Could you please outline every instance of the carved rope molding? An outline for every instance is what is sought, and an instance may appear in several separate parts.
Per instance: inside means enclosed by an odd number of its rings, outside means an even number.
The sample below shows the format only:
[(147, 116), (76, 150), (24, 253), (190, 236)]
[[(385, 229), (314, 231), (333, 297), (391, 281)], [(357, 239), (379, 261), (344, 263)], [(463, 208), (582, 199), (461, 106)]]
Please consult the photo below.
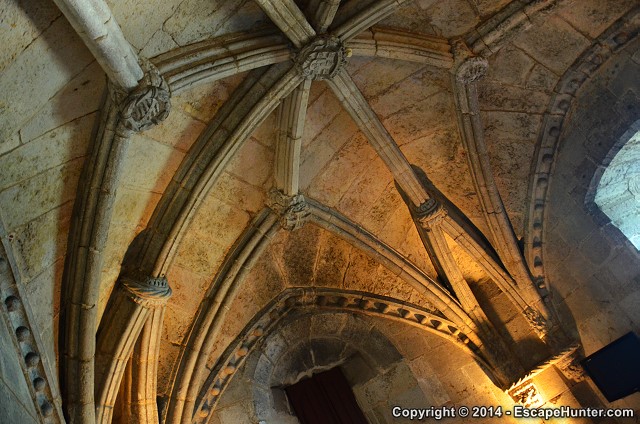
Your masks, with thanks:
[(480, 350), (465, 333), (452, 322), (442, 317), (441, 311), (431, 311), (393, 298), (355, 291), (319, 288), (289, 288), (283, 292), (260, 312), (256, 316), (227, 348), (214, 367), (201, 391), (192, 422), (203, 424), (208, 423), (210, 416), (223, 392), (242, 365), (245, 359), (286, 315), (294, 310), (303, 308), (351, 312), (395, 320), (442, 337), (451, 342), (471, 356), (490, 373), (495, 370), (486, 360)]
[(597, 38), (592, 45), (575, 61), (558, 82), (543, 119), (532, 163), (532, 177), (528, 195), (530, 201), (527, 211), (525, 223), (525, 253), (537, 285), (546, 288), (543, 251), (544, 239), (544, 225), (549, 193), (548, 187), (554, 171), (554, 167), (564, 123), (575, 102), (577, 91), (615, 52), (623, 48), (640, 35), (640, 7), (636, 7), (624, 17), (618, 20), (606, 31)]
[(159, 73), (149, 62), (142, 60), (140, 64), (146, 72), (137, 88), (128, 94), (110, 83), (108, 97), (102, 111), (99, 128), (91, 147), (91, 152), (84, 165), (75, 204), (63, 285), (63, 298), (67, 303), (64, 310), (65, 348), (62, 376), (70, 418), (79, 422), (95, 420), (93, 389), (96, 319), (103, 255), (106, 246), (113, 205), (131, 135), (136, 131), (145, 130), (165, 119), (170, 111), (169, 88)]
[[(55, 362), (55, 358), (49, 358), (43, 352), (43, 343), (35, 326), (33, 314), (21, 284), (15, 279), (15, 262), (5, 249), (6, 239), (4, 229), (0, 227), (2, 238), (0, 245), (0, 314), (5, 323), (8, 330), (16, 356), (25, 378), (25, 382), (34, 403), (34, 408), (40, 422), (48, 424), (55, 424), (64, 422), (61, 406), (61, 401), (53, 371), (51, 367), (51, 361)], [(2, 362), (11, 358), (2, 358)]]

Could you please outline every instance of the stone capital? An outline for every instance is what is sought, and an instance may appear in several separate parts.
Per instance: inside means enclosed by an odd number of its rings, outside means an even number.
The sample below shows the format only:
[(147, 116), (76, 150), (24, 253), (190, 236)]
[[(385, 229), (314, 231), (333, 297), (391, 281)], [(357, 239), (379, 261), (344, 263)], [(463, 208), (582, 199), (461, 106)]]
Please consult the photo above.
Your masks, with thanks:
[(448, 214), (442, 205), (442, 204), (433, 198), (429, 198), (418, 207), (413, 207), (413, 213), (416, 219), (424, 228), (428, 229), (440, 223), (443, 218)]
[(164, 306), (173, 293), (165, 277), (146, 277), (142, 278), (138, 277), (126, 276), (120, 279), (120, 284), (126, 295), (132, 299), (136, 303), (146, 308), (155, 308)]
[(457, 81), (463, 84), (469, 84), (482, 78), (486, 73), (488, 69), (488, 61), (484, 57), (476, 56), (475, 57), (463, 41), (459, 40), (453, 43), (453, 49), (455, 64), (455, 77)]
[(269, 192), (268, 206), (281, 216), (280, 221), (282, 228), (291, 231), (297, 230), (303, 226), (310, 214), (310, 209), (303, 195), (288, 196), (276, 189), (274, 189)]

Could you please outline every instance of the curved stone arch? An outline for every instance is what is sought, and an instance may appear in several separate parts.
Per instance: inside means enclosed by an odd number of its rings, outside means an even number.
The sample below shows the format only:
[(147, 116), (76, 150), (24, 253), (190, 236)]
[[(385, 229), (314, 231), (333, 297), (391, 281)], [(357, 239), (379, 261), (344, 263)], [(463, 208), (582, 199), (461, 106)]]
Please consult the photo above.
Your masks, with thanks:
[[(563, 133), (567, 118), (575, 114), (575, 101), (578, 91), (594, 73), (618, 52), (637, 38), (640, 32), (640, 5), (629, 12), (627, 16), (619, 19), (593, 42), (592, 46), (583, 53), (564, 74), (556, 85), (553, 95), (543, 119), (531, 166), (532, 177), (528, 193), (529, 204), (525, 219), (525, 256), (539, 287), (546, 288), (543, 251), (545, 227), (550, 182), (555, 172), (555, 165), (558, 151), (567, 135)], [(615, 139), (619, 139), (621, 133)]]
[[(339, 311), (321, 311), (303, 310), (292, 312), (280, 325), (279, 331), (266, 336), (260, 346), (247, 361), (244, 374), (253, 377), (254, 387), (251, 393), (256, 420), (263, 423), (280, 423), (289, 411), (289, 406), (282, 389), (312, 375), (339, 366), (351, 379), (364, 380), (377, 370), (383, 371), (389, 369), (402, 360), (402, 356), (386, 336), (358, 316)], [(300, 322), (314, 327), (315, 332), (296, 344), (290, 344), (287, 340), (296, 340), (301, 336), (296, 330), (301, 327)], [(313, 325), (321, 321), (321, 325)], [(301, 329), (309, 331), (309, 327)]]
[(441, 311), (432, 311), (392, 298), (354, 291), (331, 289), (309, 288), (291, 288), (284, 291), (254, 317), (235, 340), (229, 345), (212, 370), (200, 392), (193, 416), (193, 422), (206, 423), (222, 393), (250, 353), (258, 346), (265, 336), (271, 333), (289, 313), (295, 310), (308, 309), (343, 311), (395, 320), (411, 325), (421, 330), (433, 333), (448, 340), (467, 353), (485, 370), (492, 381), (496, 382), (492, 367), (483, 356), (479, 348), (472, 341), (472, 334), (464, 333), (452, 322), (443, 317)]
[[(172, 376), (172, 390), (167, 415), (167, 421), (176, 420), (181, 416), (184, 421), (189, 419), (189, 413), (206, 370), (206, 365), (228, 306), (242, 286), (242, 282), (254, 263), (280, 228), (278, 215), (267, 208), (262, 211), (238, 239), (229, 253), (215, 278), (211, 282), (204, 300), (201, 304), (189, 332), (189, 337), (179, 355), (178, 364)], [(355, 223), (333, 210), (327, 208), (312, 200), (308, 200), (310, 215), (309, 220), (371, 256), (388, 269), (397, 274), (405, 282), (432, 303), (447, 320), (447, 325), (459, 329), (469, 337), (472, 344), (486, 351), (487, 347), (478, 334), (479, 330), (455, 299), (439, 285), (406, 258)]]

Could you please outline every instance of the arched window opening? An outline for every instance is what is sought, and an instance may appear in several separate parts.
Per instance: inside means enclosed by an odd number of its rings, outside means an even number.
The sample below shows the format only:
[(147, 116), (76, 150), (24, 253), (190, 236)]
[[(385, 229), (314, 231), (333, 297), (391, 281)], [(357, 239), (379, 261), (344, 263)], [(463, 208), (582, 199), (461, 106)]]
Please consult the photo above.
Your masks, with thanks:
[(640, 250), (640, 121), (638, 121), (623, 136), (609, 154), (610, 161), (597, 185), (594, 201), (601, 211), (606, 214), (613, 224), (629, 239), (636, 249)]

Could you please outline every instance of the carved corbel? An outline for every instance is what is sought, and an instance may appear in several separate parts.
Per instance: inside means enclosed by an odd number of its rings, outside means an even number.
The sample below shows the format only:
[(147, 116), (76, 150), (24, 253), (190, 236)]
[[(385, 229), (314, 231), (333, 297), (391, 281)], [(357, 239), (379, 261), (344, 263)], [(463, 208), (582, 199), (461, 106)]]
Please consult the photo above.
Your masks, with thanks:
[[(131, 357), (135, 344), (149, 317), (158, 315), (161, 319), (163, 309), (172, 293), (165, 277), (147, 277), (129, 276), (120, 279), (111, 297), (104, 314), (97, 336), (95, 384), (96, 414), (96, 422), (103, 423), (110, 423), (119, 388), (127, 363)], [(161, 324), (154, 326), (152, 333), (156, 333), (161, 330)]]
[(144, 76), (139, 82), (137, 87), (128, 93), (111, 84), (109, 88), (112, 99), (119, 109), (119, 116), (118, 129), (129, 134), (145, 131), (160, 123), (168, 117), (171, 109), (170, 98), (171, 94), (169, 85), (155, 66), (145, 59), (140, 59), (140, 65), (144, 72)]
[(280, 215), (280, 223), (283, 229), (294, 231), (302, 227), (306, 222), (311, 212), (309, 207), (303, 195), (299, 194), (294, 196), (287, 196), (278, 190), (274, 189), (270, 191), (268, 205), (272, 210)]

